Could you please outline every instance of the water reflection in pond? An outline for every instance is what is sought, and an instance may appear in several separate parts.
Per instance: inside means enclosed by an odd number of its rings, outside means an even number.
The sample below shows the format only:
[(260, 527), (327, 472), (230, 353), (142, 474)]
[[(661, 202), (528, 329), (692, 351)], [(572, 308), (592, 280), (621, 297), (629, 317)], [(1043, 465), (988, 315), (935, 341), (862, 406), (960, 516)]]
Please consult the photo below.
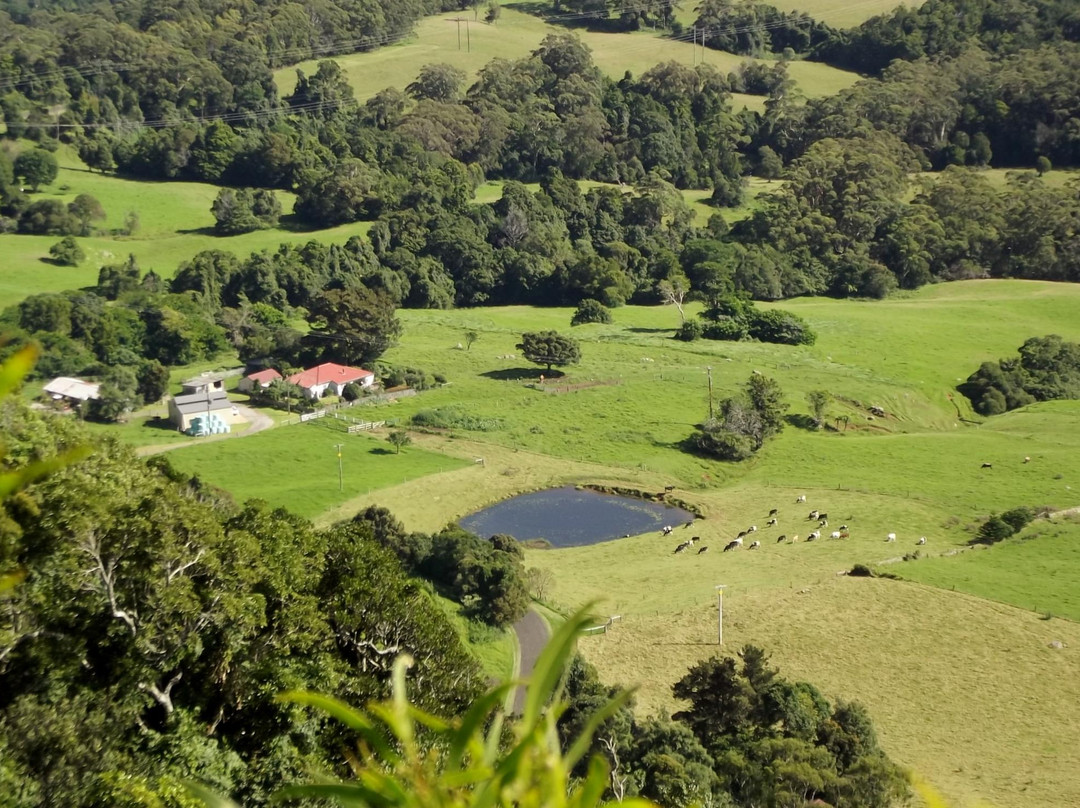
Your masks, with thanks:
[(682, 509), (638, 499), (578, 489), (569, 486), (520, 495), (496, 504), (461, 519), (462, 527), (484, 538), (502, 532), (522, 541), (545, 539), (554, 547), (589, 545), (617, 538), (659, 530), (666, 525), (676, 526), (694, 519), (694, 515)]

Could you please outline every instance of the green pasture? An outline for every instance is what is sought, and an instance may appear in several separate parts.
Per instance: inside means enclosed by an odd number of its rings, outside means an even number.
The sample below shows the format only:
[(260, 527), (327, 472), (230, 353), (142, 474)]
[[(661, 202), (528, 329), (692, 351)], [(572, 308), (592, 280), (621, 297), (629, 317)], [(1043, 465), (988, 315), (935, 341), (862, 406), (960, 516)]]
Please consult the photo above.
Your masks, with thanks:
[[(1038, 559), (998, 561), (1001, 577), (963, 567), (1011, 550), (961, 551), (984, 516), (1020, 504), (1074, 505), (1080, 485), (1080, 402), (1049, 402), (990, 419), (977, 418), (952, 389), (984, 360), (1009, 355), (1031, 334), (1054, 333), (1080, 340), (1080, 287), (1009, 280), (938, 284), (877, 303), (806, 298), (775, 304), (804, 316), (819, 335), (816, 345), (797, 348), (746, 343), (679, 343), (670, 338), (680, 319), (673, 307), (626, 307), (615, 310), (613, 324), (569, 328), (570, 309), (497, 308), (459, 311), (403, 311), (404, 336), (385, 359), (447, 374), (451, 385), (378, 410), (403, 419), (419, 409), (448, 405), (501, 423), (495, 431), (417, 437), (422, 444), (462, 458), (484, 457), (486, 463), (360, 496), (336, 513), (375, 502), (391, 507), (411, 528), (428, 529), (518, 491), (564, 482), (610, 481), (652, 490), (674, 483), (678, 494), (701, 505), (708, 517), (685, 532), (711, 548), (705, 555), (672, 555), (676, 537), (642, 536), (590, 547), (528, 552), (527, 564), (553, 571), (552, 601), (565, 609), (598, 599), (598, 612), (624, 615), (615, 630), (582, 645), (607, 681), (641, 685), (638, 702), (646, 713), (672, 710), (669, 687), (695, 660), (715, 651), (715, 584), (727, 584), (727, 648), (751, 641), (765, 645), (789, 674), (817, 682), (831, 697), (858, 698), (870, 707), (889, 752), (927, 777), (960, 804), (982, 797), (997, 805), (1051, 806), (1080, 801), (1080, 774), (1068, 756), (1080, 738), (1080, 684), (1063, 674), (1080, 644), (1080, 626), (1061, 619), (1043, 621), (1017, 596), (992, 592), (1011, 572), (1013, 593), (1034, 592), (1056, 614), (1068, 613), (1072, 572), (1063, 539), (1045, 542), (1040, 562), (1062, 570), (1046, 580)], [(779, 379), (795, 422), (745, 465), (722, 464), (683, 454), (676, 445), (708, 411), (706, 368), (712, 366), (716, 397), (728, 395), (755, 369)], [(603, 383), (561, 393), (532, 388), (543, 370), (512, 358), (520, 331), (549, 327), (581, 339), (583, 362), (543, 386)], [(839, 432), (799, 428), (807, 390), (831, 391), (829, 421)], [(841, 578), (857, 562), (932, 584)], [(829, 512), (830, 526), (816, 543), (806, 543), (808, 508)], [(752, 524), (762, 547), (725, 554), (722, 545)], [(469, 351), (456, 348), (467, 329), (480, 335)], [(779, 525), (764, 528), (771, 507), (780, 508)], [(841, 524), (848, 524), (848, 540), (827, 538)], [(869, 404), (885, 408), (887, 417), (870, 419)], [(1013, 685), (1018, 675), (1029, 685), (1021, 696)], [(802, 537), (797, 543), (775, 542), (780, 534)], [(1038, 769), (1037, 783), (1016, 774)], [(1047, 647), (1059, 638), (1067, 649)]]
[[(637, 77), (661, 62), (674, 61), (691, 66), (701, 61), (701, 50), (690, 43), (671, 39), (649, 31), (630, 33), (603, 33), (559, 26), (509, 7), (504, 7), (497, 23), (492, 26), (477, 20), (461, 24), (461, 45), (459, 49), (457, 18), (470, 16), (456, 12), (429, 17), (418, 22), (413, 36), (401, 42), (371, 51), (333, 57), (341, 66), (358, 100), (364, 101), (387, 87), (403, 89), (416, 78), (422, 66), (433, 63), (449, 63), (465, 71), (472, 82), (481, 68), (494, 58), (518, 59), (535, 49), (546, 35), (573, 30), (591, 50), (594, 62), (604, 73), (614, 78), (621, 78), (627, 70)], [(830, 95), (854, 83), (859, 77), (853, 73), (817, 63), (794, 61), (788, 71), (806, 98)], [(317, 68), (317, 59), (275, 71), (275, 80), (283, 97), (295, 90), (297, 68), (310, 76)], [(736, 69), (747, 58), (710, 49), (704, 56), (704, 62), (726, 72)]]
[[(188, 473), (196, 473), (207, 482), (226, 489), (240, 501), (259, 498), (306, 517), (313, 517), (345, 500), (376, 489), (400, 484), (424, 476), (452, 470), (463, 465), (463, 461), (414, 447), (405, 447), (399, 454), (386, 442), (370, 435), (351, 435), (329, 424), (330, 418), (314, 422), (278, 427), (249, 437), (208, 442), (171, 451), (169, 458), (176, 468)], [(342, 444), (343, 490), (339, 491), (336, 444)]]
[(937, 556), (902, 565), (895, 571), (906, 579), (946, 589), (953, 589), (1048, 615), (1080, 621), (1080, 522), (1073, 519), (1051, 521), (1037, 520), (1020, 534), (988, 548), (976, 546), (949, 557)]
[[(847, 28), (854, 27), (874, 16), (887, 13), (900, 5), (916, 7), (922, 4), (921, 0), (915, 0), (906, 3), (895, 0), (774, 0), (769, 4), (783, 11), (789, 12), (796, 11), (805, 12), (815, 19), (837, 28)], [(684, 3), (675, 16), (686, 25), (692, 25), (697, 18), (696, 3)]]
[[(60, 267), (49, 262), (49, 248), (59, 240), (59, 236), (0, 235), (0, 309), (16, 303), (29, 294), (60, 291), (94, 285), (102, 264), (121, 262), (133, 254), (143, 270), (152, 269), (166, 278), (173, 276), (178, 265), (203, 250), (223, 249), (244, 257), (261, 250), (276, 250), (280, 244), (301, 244), (314, 240), (330, 243), (345, 243), (350, 237), (366, 233), (371, 223), (359, 222), (317, 231), (298, 226), (288, 214), (279, 228), (228, 237), (214, 236), (211, 205), (220, 188), (204, 183), (133, 180), (90, 172), (64, 147), (57, 154), (62, 167), (55, 182), (33, 195), (33, 199), (54, 198), (66, 203), (82, 192), (92, 195), (102, 203), (108, 218), (96, 225), (106, 232), (121, 227), (128, 211), (136, 211), (141, 226), (133, 236), (103, 235), (76, 239), (88, 257), (79, 267)], [(278, 191), (284, 212), (292, 211), (294, 195)]]

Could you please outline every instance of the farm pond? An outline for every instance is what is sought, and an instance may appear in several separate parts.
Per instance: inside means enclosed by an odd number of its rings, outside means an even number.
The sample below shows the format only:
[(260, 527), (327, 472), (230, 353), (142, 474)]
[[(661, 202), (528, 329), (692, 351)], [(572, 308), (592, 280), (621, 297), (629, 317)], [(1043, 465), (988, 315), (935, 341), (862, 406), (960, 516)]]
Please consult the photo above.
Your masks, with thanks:
[(695, 519), (695, 515), (682, 509), (640, 499), (566, 486), (515, 496), (462, 518), (459, 522), (462, 527), (479, 536), (486, 537), (499, 533), (511, 535), (519, 541), (544, 539), (554, 547), (584, 546), (661, 529), (666, 525), (677, 526)]

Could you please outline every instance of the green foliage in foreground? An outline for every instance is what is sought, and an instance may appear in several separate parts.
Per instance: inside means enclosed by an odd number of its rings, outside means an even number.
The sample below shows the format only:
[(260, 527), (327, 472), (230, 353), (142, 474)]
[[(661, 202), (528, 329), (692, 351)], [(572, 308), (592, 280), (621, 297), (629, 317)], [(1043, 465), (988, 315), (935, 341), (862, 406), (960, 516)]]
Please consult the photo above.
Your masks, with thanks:
[[(0, 571), (23, 568), (25, 580), (0, 595), (0, 792), (21, 807), (121, 805), (141, 794), (145, 804), (175, 805), (176, 784), (183, 778), (196, 778), (257, 804), (301, 771), (333, 767), (339, 759), (340, 732), (271, 699), (276, 693), (296, 687), (324, 690), (361, 703), (387, 695), (392, 658), (405, 652), (417, 660), (412, 675), (419, 707), (460, 714), (478, 693), (482, 674), (424, 584), (410, 577), (359, 522), (317, 531), (308, 521), (256, 500), (239, 509), (207, 485), (176, 472), (159, 458), (146, 465), (119, 446), (104, 444), (90, 457), (5, 500), (0, 515)], [(86, 438), (75, 420), (33, 413), (12, 401), (0, 406), (0, 429), (7, 438), (11, 471), (21, 483), (41, 472), (30, 457), (59, 458)]]
[(1003, 359), (997, 362), (985, 362), (957, 389), (970, 399), (975, 410), (984, 415), (996, 415), (1037, 401), (1080, 398), (1080, 344), (1065, 341), (1058, 334), (1044, 337), (1031, 337), (1019, 349), (1020, 359)]
[[(409, 656), (399, 658), (394, 666), (392, 699), (359, 712), (339, 700), (303, 692), (286, 693), (282, 700), (314, 707), (334, 718), (361, 738), (356, 755), (351, 756), (355, 780), (290, 786), (277, 794), (280, 799), (330, 799), (339, 803), (398, 808), (490, 808), (513, 805), (522, 808), (592, 808), (603, 803), (610, 769), (599, 755), (590, 757), (583, 778), (573, 777), (575, 766), (587, 757), (596, 728), (628, 702), (630, 694), (622, 691), (595, 711), (569, 746), (562, 748), (556, 724), (565, 709), (560, 684), (578, 634), (591, 621), (583, 610), (562, 623), (538, 658), (527, 688), (522, 715), (507, 727), (501, 709), (511, 682), (498, 686), (475, 701), (460, 720), (447, 720), (411, 704), (406, 691), (406, 672), (414, 662)], [(645, 800), (629, 800), (623, 804), (646, 806)], [(221, 805), (210, 797), (207, 806)]]

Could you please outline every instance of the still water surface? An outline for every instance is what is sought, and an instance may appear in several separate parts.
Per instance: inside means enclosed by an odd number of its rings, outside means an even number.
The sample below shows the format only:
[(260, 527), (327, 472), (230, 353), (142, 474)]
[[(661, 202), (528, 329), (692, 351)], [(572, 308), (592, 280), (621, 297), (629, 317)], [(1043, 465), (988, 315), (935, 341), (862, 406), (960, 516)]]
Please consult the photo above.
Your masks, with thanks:
[(467, 530), (485, 538), (498, 533), (508, 534), (521, 541), (545, 538), (553, 547), (564, 547), (588, 545), (623, 537), (659, 530), (666, 525), (676, 526), (695, 519), (694, 515), (681, 509), (643, 500), (579, 489), (569, 486), (520, 495), (501, 502), (463, 518), (459, 523)]

